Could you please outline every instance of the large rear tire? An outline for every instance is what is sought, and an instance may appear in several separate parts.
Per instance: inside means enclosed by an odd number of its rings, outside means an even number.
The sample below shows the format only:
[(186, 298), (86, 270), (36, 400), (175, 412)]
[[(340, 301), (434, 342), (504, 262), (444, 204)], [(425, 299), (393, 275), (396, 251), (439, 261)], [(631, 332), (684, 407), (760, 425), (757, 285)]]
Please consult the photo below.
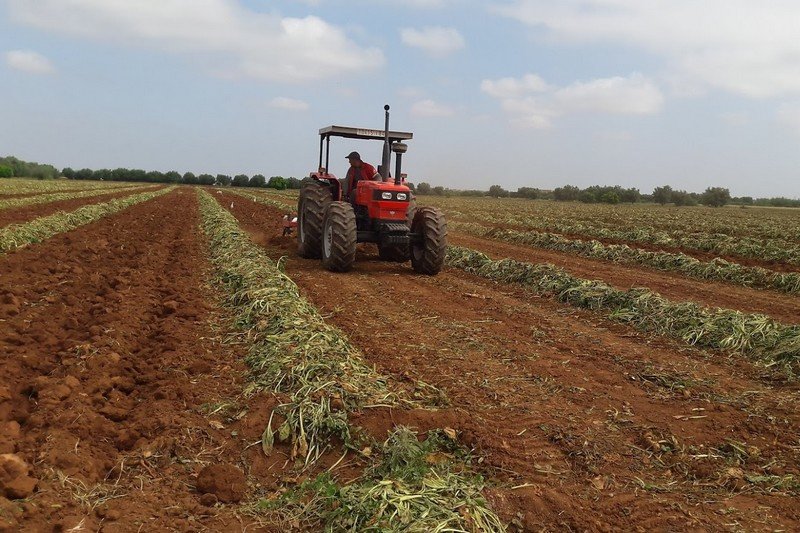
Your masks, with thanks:
[(411, 228), (411, 232), (422, 237), (411, 245), (411, 261), (413, 269), (417, 272), (428, 275), (437, 275), (444, 264), (447, 246), (447, 229), (444, 215), (439, 209), (425, 206), (418, 209), (415, 213)]
[(326, 209), (324, 218), (322, 236), (322, 262), (327, 269), (336, 272), (346, 272), (351, 270), (355, 260), (357, 239), (357, 230), (354, 210), (348, 202), (336, 201), (329, 204)]
[(301, 190), (298, 202), (298, 227), (297, 231), (298, 253), (301, 257), (315, 259), (321, 256), (323, 220), (326, 208), (332, 201), (329, 187), (315, 182), (304, 186)]

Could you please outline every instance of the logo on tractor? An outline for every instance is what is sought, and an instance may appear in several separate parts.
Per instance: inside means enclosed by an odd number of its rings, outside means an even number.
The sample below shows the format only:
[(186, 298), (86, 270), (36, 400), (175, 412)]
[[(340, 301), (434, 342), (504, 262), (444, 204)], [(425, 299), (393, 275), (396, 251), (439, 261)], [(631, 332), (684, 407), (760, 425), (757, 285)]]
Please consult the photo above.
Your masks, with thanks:
[(367, 136), (372, 137), (379, 138), (383, 138), (385, 133), (379, 130), (361, 129), (357, 129), (357, 135)]

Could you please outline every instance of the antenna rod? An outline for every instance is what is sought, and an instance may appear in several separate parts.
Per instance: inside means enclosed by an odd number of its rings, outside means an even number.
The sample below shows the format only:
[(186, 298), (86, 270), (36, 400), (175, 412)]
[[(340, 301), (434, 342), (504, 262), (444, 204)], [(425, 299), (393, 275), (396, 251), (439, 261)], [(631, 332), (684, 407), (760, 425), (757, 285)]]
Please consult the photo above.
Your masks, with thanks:
[(391, 155), (390, 154), (389, 125), (389, 111), (390, 107), (388, 104), (384, 106), (385, 114), (385, 134), (384, 145), (381, 169), (381, 175), (382, 181), (388, 180), (390, 160)]

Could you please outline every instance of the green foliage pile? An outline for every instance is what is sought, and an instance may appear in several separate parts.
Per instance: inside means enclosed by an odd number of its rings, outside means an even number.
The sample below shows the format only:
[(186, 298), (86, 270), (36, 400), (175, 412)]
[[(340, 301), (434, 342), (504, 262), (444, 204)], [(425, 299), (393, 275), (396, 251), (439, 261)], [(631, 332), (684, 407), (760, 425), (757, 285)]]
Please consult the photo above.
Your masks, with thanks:
[[(208, 193), (202, 190), (200, 198), (204, 229), (209, 239), (212, 260), (225, 284), (230, 297), (229, 303), (237, 313), (237, 326), (247, 330), (251, 345), (247, 363), (252, 367), (254, 387), (289, 395), (287, 400), (276, 412), (286, 420), (275, 431), (283, 440), (291, 439), (294, 457), (308, 464), (317, 459), (327, 448), (332, 437), (337, 437), (345, 442), (351, 441), (346, 413), (372, 405), (400, 406), (410, 404), (387, 387), (387, 380), (365, 364), (360, 354), (341, 331), (327, 324), (312, 305), (300, 296), (297, 286), (282, 271), (239, 227), (234, 217), (220, 206)], [(273, 429), (268, 427), (267, 435), (272, 437)]]
[(500, 228), (493, 228), (471, 223), (449, 222), (449, 228), (481, 237), (486, 237), (512, 243), (565, 252), (587, 257), (604, 259), (616, 262), (642, 265), (669, 272), (678, 272), (699, 279), (729, 282), (750, 287), (772, 289), (792, 294), (800, 293), (800, 273), (781, 273), (758, 267), (748, 267), (719, 258), (708, 261), (701, 261), (686, 254), (649, 251), (624, 245), (604, 244), (595, 240), (569, 239), (557, 234), (531, 231), (523, 232)]
[[(274, 411), (262, 437), (262, 449), (269, 455), (276, 440), (291, 444), (291, 458), (300, 469), (311, 464), (338, 439), (351, 448), (356, 444), (348, 424), (348, 412), (376, 406), (413, 407), (421, 405), (390, 389), (387, 379), (365, 364), (361, 355), (341, 331), (327, 324), (313, 306), (300, 296), (297, 286), (238, 225), (234, 217), (207, 192), (199, 190), (203, 228), (209, 240), (211, 258), (226, 289), (239, 328), (246, 331), (250, 347), (247, 361), (252, 370), (250, 391), (258, 389), (271, 390), (286, 398)], [(375, 461), (357, 481), (342, 487), (327, 473), (273, 500), (262, 500), (252, 509), (259, 513), (266, 512), (305, 525), (309, 530), (348, 531), (504, 531), (503, 525), (482, 498), (483, 480), (471, 471), (466, 455), (450, 437), (434, 432), (421, 444), (411, 431), (400, 427), (373, 453), (366, 456)]]
[(407, 428), (398, 427), (380, 447), (381, 460), (366, 470), (363, 476), (351, 484), (342, 486), (336, 483), (329, 474), (324, 474), (272, 500), (261, 500), (254, 510), (270, 513), (288, 523), (299, 523), (309, 529), (317, 529), (321, 524), (326, 531), (376, 532), (502, 532), (506, 529), (497, 516), (490, 510), (481, 492), (484, 485), (483, 478), (471, 472), (468, 466), (470, 459), (450, 438), (440, 432), (430, 432), (425, 440), (420, 442), (416, 434)]
[(460, 247), (449, 247), (446, 264), (486, 278), (504, 282), (521, 284), (539, 294), (549, 295), (577, 307), (607, 311), (610, 318), (631, 324), (640, 329), (678, 338), (692, 345), (741, 353), (767, 365), (783, 365), (789, 372), (795, 372), (800, 354), (800, 325), (787, 326), (763, 315), (743, 313), (731, 310), (706, 308), (690, 302), (674, 303), (647, 289), (639, 288), (621, 291), (601, 282), (574, 277), (562, 269), (549, 264), (534, 264), (505, 259), (497, 262), (480, 252)]
[(155, 191), (143, 193), (102, 203), (85, 206), (70, 212), (61, 212), (45, 217), (38, 218), (28, 223), (11, 225), (0, 229), (0, 254), (34, 243), (41, 242), (57, 234), (66, 232), (137, 204), (167, 193), (173, 189), (167, 188)]
[(0, 210), (4, 209), (15, 208), (64, 200), (87, 198), (118, 192), (129, 190), (135, 190), (143, 186), (125, 187), (109, 188), (93, 189), (85, 191), (67, 192), (59, 192), (48, 194), (43, 194), (22, 198), (12, 198), (0, 200)]
[[(718, 254), (754, 258), (763, 261), (780, 261), (800, 266), (800, 244), (790, 241), (777, 238), (766, 238), (692, 231), (692, 221), (688, 219), (686, 229), (666, 231), (631, 220), (626, 223), (622, 221), (613, 225), (603, 224), (597, 220), (579, 220), (571, 213), (566, 213), (562, 216), (531, 215), (527, 213), (499, 212), (484, 213), (473, 210), (461, 212), (453, 209), (446, 209), (447, 214), (473, 220), (477, 219), (498, 224), (512, 224), (535, 230), (628, 242), (635, 242), (695, 250)], [(776, 232), (787, 231), (783, 228), (772, 228)]]

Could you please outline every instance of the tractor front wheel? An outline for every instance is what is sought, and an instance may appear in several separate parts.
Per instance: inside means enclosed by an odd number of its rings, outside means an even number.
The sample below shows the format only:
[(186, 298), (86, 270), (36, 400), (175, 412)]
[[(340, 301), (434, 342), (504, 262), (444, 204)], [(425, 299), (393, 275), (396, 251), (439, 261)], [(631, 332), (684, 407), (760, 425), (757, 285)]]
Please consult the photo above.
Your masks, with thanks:
[(322, 235), (322, 262), (327, 269), (336, 272), (347, 272), (351, 269), (355, 260), (357, 239), (357, 232), (355, 214), (351, 205), (347, 202), (337, 201), (329, 203), (325, 211)]
[(416, 212), (412, 223), (411, 232), (417, 236), (411, 247), (411, 261), (413, 269), (417, 272), (428, 275), (434, 275), (438, 274), (444, 263), (447, 245), (447, 229), (444, 215), (439, 209), (427, 206), (419, 208)]
[(320, 258), (321, 248), (323, 225), (323, 219), (326, 208), (332, 201), (331, 193), (329, 187), (316, 183), (312, 183), (303, 187), (300, 193), (298, 201), (298, 226), (297, 230), (298, 254), (305, 258)]

